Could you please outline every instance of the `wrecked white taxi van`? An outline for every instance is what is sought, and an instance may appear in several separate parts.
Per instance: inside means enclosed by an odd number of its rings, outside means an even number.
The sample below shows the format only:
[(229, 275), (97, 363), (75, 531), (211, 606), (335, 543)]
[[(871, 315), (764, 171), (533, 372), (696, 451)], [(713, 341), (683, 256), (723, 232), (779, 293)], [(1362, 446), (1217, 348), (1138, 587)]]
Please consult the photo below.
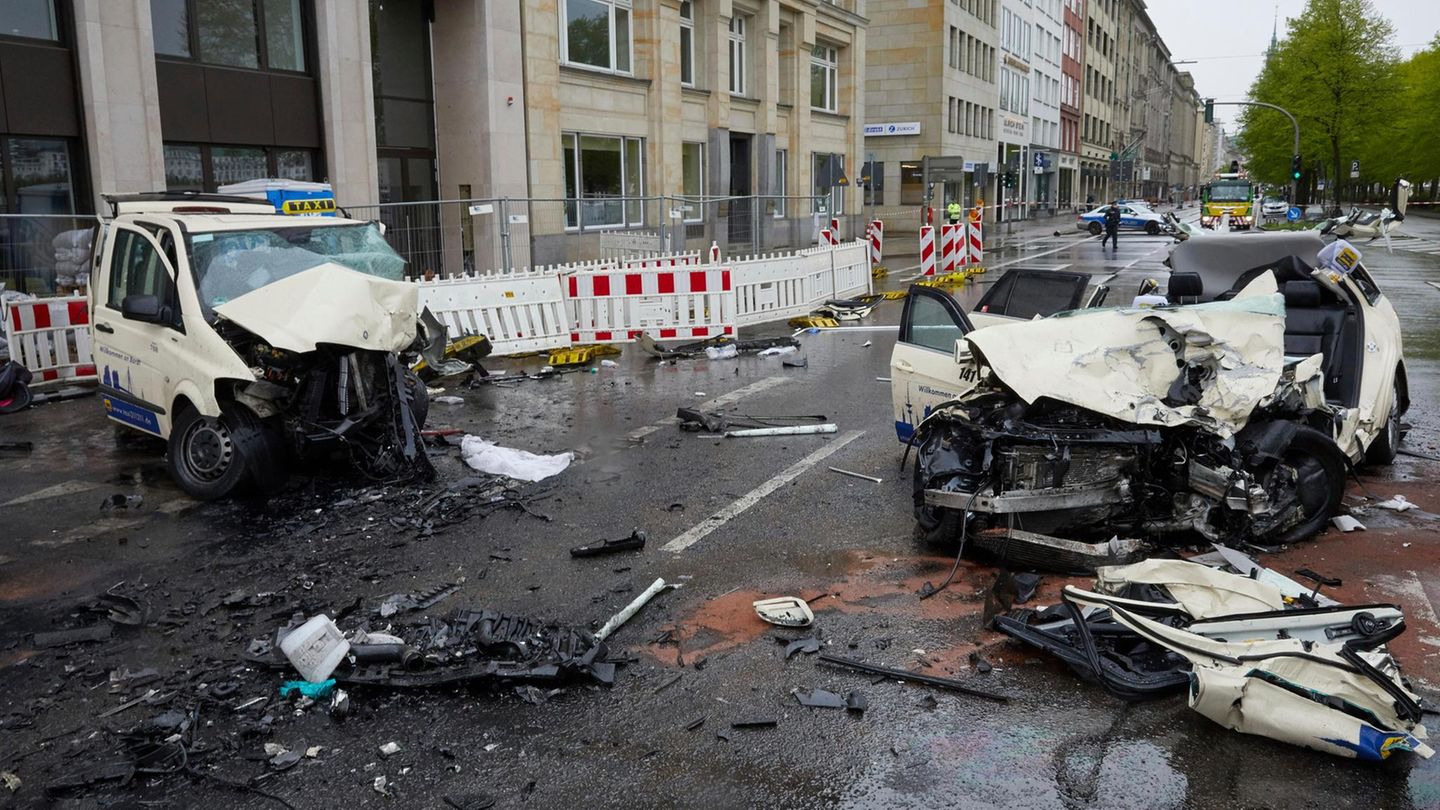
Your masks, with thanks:
[[(1397, 317), (1351, 248), (1307, 232), (1186, 241), (1174, 249), (1168, 292), (1172, 307), (1071, 309), (1046, 317), (977, 327), (985, 313), (964, 314), (925, 291), (911, 291), (893, 361), (897, 430), (927, 387), (949, 397), (931, 404), (908, 440), (917, 451), (913, 493), (918, 535), (930, 540), (962, 538), (987, 551), (1030, 565), (1074, 570), (1135, 560), (1154, 542), (1177, 539), (1285, 544), (1316, 534), (1337, 511), (1350, 464), (1393, 461), (1400, 439), (1400, 417), (1408, 404)], [(946, 374), (923, 380), (916, 337), (929, 329), (954, 335), (948, 365), (933, 361), (924, 369), (946, 368)]]
[(112, 421), (168, 441), (167, 465), (176, 483), (189, 494), (203, 500), (222, 498), (246, 486), (265, 492), (284, 482), (292, 459), (333, 450), (346, 453), (365, 474), (386, 479), (432, 473), (419, 436), (428, 404), (423, 387), (398, 355), (418, 351), (427, 338), (419, 323), (417, 287), (402, 280), (405, 261), (385, 243), (379, 225), (338, 217), (296, 217), (276, 214), (273, 206), (247, 198), (160, 192), (111, 198), (112, 216), (94, 258), (91, 300), (102, 406)]

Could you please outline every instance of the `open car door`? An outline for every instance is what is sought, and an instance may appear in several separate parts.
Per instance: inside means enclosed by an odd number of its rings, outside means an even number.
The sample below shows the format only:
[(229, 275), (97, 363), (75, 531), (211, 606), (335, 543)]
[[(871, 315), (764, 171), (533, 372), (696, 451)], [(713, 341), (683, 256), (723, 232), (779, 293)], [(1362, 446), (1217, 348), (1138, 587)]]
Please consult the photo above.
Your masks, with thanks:
[(897, 437), (902, 441), (908, 442), (916, 426), (939, 404), (955, 397), (975, 384), (975, 369), (967, 364), (957, 364), (957, 342), (974, 328), (953, 297), (939, 289), (912, 286), (906, 299), (898, 338), (890, 360), (892, 401)]
[(977, 328), (1013, 320), (1028, 320), (1095, 304), (1085, 298), (1090, 276), (1084, 273), (1031, 269), (1016, 269), (1005, 272), (977, 303), (971, 315), (972, 320)]

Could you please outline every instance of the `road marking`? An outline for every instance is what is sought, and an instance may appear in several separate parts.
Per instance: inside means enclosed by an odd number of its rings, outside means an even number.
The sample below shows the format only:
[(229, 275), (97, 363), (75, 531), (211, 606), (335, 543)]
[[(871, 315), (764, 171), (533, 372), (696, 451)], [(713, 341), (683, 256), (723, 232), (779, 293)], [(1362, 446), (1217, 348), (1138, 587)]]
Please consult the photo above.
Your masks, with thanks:
[(1074, 242), (1043, 252), (1016, 258), (993, 265), (981, 262), (983, 266), (988, 270), (995, 270), (1024, 261), (1028, 261), (1048, 255), (1070, 249), (1074, 246), (1095, 240), (1097, 236), (1090, 236), (1075, 242)]
[(1440, 291), (1440, 282), (1427, 281), (1424, 282)]
[[(788, 382), (793, 378), (781, 375), (776, 375), (762, 379), (731, 392), (695, 405), (696, 410), (712, 410), (724, 407), (752, 395)], [(626, 435), (631, 442), (637, 442), (645, 437), (666, 427), (679, 424), (681, 420), (671, 415), (652, 424), (637, 429)]]
[(863, 430), (847, 432), (808, 455), (706, 519), (664, 545), (663, 550), (677, 553), (693, 545), (744, 512), (764, 498), (864, 434)]
[(100, 483), (83, 481), (68, 481), (25, 495), (15, 498), (0, 505), (0, 507), (12, 506), (65, 495), (76, 494), (101, 488), (105, 485)]

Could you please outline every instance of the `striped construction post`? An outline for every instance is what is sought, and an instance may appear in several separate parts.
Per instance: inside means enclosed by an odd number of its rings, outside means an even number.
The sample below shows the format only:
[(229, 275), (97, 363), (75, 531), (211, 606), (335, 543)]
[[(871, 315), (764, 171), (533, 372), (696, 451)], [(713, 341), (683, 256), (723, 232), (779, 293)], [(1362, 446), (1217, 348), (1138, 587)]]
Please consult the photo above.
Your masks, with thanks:
[(712, 244), (709, 250), (709, 264), (719, 264), (721, 256), (720, 249), (717, 241), (712, 241)]
[(820, 230), (820, 245), (833, 247), (837, 244), (836, 241), (834, 232), (828, 228)]
[(922, 276), (935, 276), (936, 272), (935, 237), (933, 226), (925, 225), (920, 228), (919, 238), (920, 254), (920, 267)]
[(964, 261), (966, 265), (973, 265), (977, 266), (983, 264), (983, 223), (975, 218), (965, 227), (965, 235), (966, 245), (964, 249)]
[(829, 229), (836, 242), (838, 242), (838, 236), (840, 231), (838, 218), (834, 218), (832, 217), (829, 222)]
[(955, 223), (946, 223), (941, 225), (941, 238), (939, 266), (939, 272), (943, 274), (953, 273), (959, 267), (964, 266), (964, 237), (965, 229), (963, 224)]
[(872, 220), (869, 227), (868, 232), (870, 251), (870, 261), (873, 268), (881, 265), (882, 261), (883, 245), (883, 221), (879, 220)]

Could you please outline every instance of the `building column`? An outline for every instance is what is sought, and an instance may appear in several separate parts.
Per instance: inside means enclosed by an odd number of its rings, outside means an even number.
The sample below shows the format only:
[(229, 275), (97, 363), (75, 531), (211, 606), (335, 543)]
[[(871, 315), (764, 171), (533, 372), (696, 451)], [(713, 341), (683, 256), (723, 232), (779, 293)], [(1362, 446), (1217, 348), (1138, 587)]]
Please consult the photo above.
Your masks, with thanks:
[(159, 100), (149, 0), (77, 0), (74, 4), (76, 35), (75, 48), (79, 69), (86, 148), (96, 211), (107, 211), (101, 195), (164, 190), (166, 186)]
[[(522, 79), (520, 0), (451, 0), (436, 4), (436, 17), (432, 28), (437, 156), (440, 199), (492, 199), (529, 197), (525, 160), (525, 89)], [(443, 205), (440, 212), (445, 272), (495, 269), (504, 266), (502, 209), (493, 202), (491, 212), (471, 215), (466, 204)], [(522, 226), (518, 236), (512, 233), (510, 264), (521, 267), (529, 264), (529, 243)], [(527, 207), (520, 203), (507, 206), (504, 214), (527, 214)]]
[(342, 206), (362, 206), (378, 204), (377, 150), (368, 1), (364, 0), (328, 0), (315, 4), (317, 60), (326, 173), (325, 179), (332, 184), (338, 203)]

